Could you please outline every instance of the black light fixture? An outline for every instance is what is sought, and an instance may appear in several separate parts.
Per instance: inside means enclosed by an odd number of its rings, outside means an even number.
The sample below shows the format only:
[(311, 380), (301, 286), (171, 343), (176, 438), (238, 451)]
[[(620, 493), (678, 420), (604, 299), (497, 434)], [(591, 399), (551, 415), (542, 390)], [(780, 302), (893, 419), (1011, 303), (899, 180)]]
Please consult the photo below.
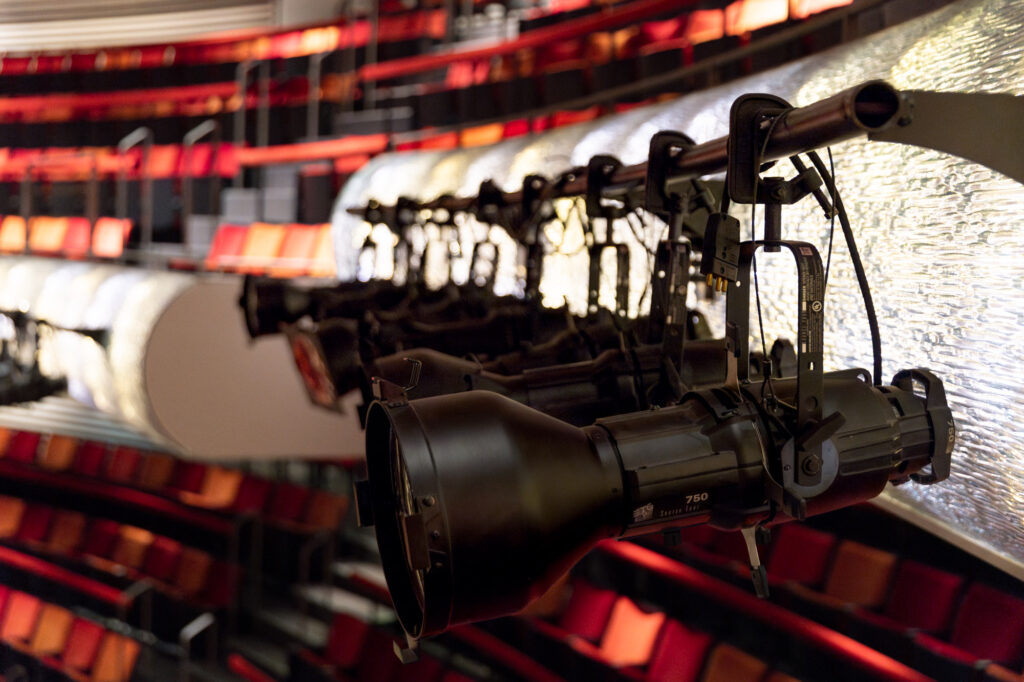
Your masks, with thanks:
[[(891, 481), (935, 482), (947, 477), (955, 430), (941, 382), (926, 370), (901, 371), (889, 386), (873, 386), (866, 372), (853, 370), (824, 374), (822, 412), (839, 416), (808, 432), (798, 432), (795, 418), (780, 418), (764, 411), (760, 383), (747, 384), (740, 393), (719, 389), (692, 392), (677, 406), (610, 417), (580, 429), (492, 392), (480, 391), (408, 401), (399, 393), (385, 394), (369, 408), (366, 424), (368, 480), (356, 487), (360, 521), (374, 525), (386, 578), (400, 622), (411, 639), (436, 634), (455, 624), (513, 614), (539, 596), (599, 541), (703, 523), (736, 530), (816, 514), (873, 498)], [(774, 380), (771, 386), (777, 401), (792, 404), (799, 399), (798, 378)], [(818, 445), (822, 454), (819, 464), (798, 464), (794, 451)]]

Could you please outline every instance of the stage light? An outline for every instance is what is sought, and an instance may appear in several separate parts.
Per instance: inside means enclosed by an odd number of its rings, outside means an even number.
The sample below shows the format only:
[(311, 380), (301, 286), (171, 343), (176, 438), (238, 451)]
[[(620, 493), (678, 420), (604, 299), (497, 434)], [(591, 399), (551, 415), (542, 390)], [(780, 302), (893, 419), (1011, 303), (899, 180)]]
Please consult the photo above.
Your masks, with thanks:
[[(366, 424), (368, 480), (356, 485), (360, 522), (374, 526), (387, 581), (400, 622), (411, 639), (439, 633), (454, 625), (517, 613), (547, 589), (602, 538), (631, 536), (702, 523), (729, 530), (788, 520), (787, 516), (812, 515), (864, 501), (878, 495), (889, 481), (931, 483), (947, 477), (955, 430), (941, 382), (924, 369), (899, 372), (891, 385), (875, 387), (862, 369), (825, 373), (822, 413), (830, 416), (809, 432), (796, 432), (794, 412), (773, 405), (792, 405), (797, 393), (797, 378), (771, 381), (772, 404), (762, 398), (762, 383), (747, 384), (740, 393), (719, 387), (689, 393), (678, 405), (601, 419), (580, 429), (492, 392), (476, 391), (409, 401), (397, 387), (381, 385), (381, 399), (370, 406)], [(822, 465), (819, 470), (791, 466), (793, 449), (821, 445)]]

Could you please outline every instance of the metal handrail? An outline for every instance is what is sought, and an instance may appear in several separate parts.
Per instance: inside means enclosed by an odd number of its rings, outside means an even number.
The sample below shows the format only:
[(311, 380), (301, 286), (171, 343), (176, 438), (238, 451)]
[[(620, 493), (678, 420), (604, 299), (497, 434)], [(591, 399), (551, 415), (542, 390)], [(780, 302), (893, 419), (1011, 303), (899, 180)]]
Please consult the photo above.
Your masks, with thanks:
[[(134, 130), (119, 141), (118, 148), (119, 155), (124, 156), (133, 148), (141, 145), (142, 151), (140, 162), (140, 250), (148, 250), (153, 240), (153, 190), (152, 179), (148, 173), (148, 162), (154, 139), (153, 131), (147, 127), (143, 126)], [(127, 217), (128, 210), (127, 201), (127, 171), (124, 163), (118, 168), (118, 179), (116, 189), (116, 217), (123, 220)]]
[(214, 171), (210, 180), (211, 184), (210, 201), (213, 206), (218, 206), (220, 185), (219, 178), (216, 173), (221, 137), (220, 124), (214, 119), (207, 119), (188, 131), (183, 137), (182, 146), (183, 171), (182, 176), (182, 229), (186, 227), (193, 212), (194, 206), (192, 160), (193, 148), (196, 143), (207, 136), (211, 136), (211, 161)]

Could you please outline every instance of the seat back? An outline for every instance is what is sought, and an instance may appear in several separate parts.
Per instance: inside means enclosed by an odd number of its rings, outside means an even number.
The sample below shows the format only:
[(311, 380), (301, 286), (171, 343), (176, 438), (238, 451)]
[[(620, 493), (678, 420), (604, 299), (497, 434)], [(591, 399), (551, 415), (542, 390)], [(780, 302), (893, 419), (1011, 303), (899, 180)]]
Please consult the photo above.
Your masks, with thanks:
[(81, 551), (85, 554), (105, 558), (110, 557), (118, 540), (121, 525), (115, 521), (106, 519), (91, 519)]
[(145, 574), (163, 582), (170, 582), (175, 574), (183, 551), (182, 544), (172, 539), (161, 536), (155, 536), (149, 548), (142, 569)]
[(174, 576), (173, 584), (182, 590), (186, 595), (193, 597), (199, 594), (205, 587), (213, 561), (211, 556), (207, 553), (191, 547), (187, 547), (182, 550), (177, 569)]
[(105, 444), (93, 441), (88, 441), (80, 444), (76, 451), (74, 461), (72, 466), (75, 472), (82, 475), (95, 477), (99, 475), (103, 464), (107, 449)]
[(972, 653), (980, 658), (987, 659), (1015, 668), (1021, 665), (1024, 654), (1024, 600), (1015, 597), (980, 583), (974, 583), (967, 591), (957, 614), (950, 641), (954, 645)]
[(616, 667), (635, 666), (644, 666), (650, 660), (657, 636), (667, 618), (663, 612), (646, 612), (639, 608), (629, 597), (619, 597), (615, 602), (606, 628), (600, 642), (600, 650), (608, 661)]
[(25, 504), (23, 500), (17, 498), (6, 496), (0, 496), (0, 538), (5, 539), (14, 537), (17, 533), (21, 525), (22, 519), (25, 509)]
[(81, 217), (72, 217), (68, 219), (68, 225), (62, 249), (63, 254), (70, 259), (80, 259), (87, 256), (90, 247), (92, 235), (90, 222), (87, 218)]
[(26, 227), (24, 217), (13, 215), (9, 215), (4, 217), (0, 223), (0, 252), (7, 253), (16, 253), (24, 251), (26, 244)]
[(93, 255), (102, 258), (118, 258), (122, 255), (134, 223), (129, 219), (120, 219), (109, 217), (100, 217), (96, 222), (93, 233), (92, 246)]
[(154, 534), (144, 529), (127, 525), (122, 525), (119, 531), (119, 536), (111, 554), (111, 559), (116, 563), (136, 569), (141, 569), (146, 559), (146, 554), (154, 539)]
[(302, 520), (306, 524), (319, 529), (336, 530), (341, 525), (348, 507), (349, 501), (347, 497), (323, 491), (317, 490), (310, 495)]
[(39, 599), (26, 593), (18, 591), (13, 591), (8, 598), (0, 629), (0, 640), (7, 642), (27, 643), (34, 633), (42, 605)]
[(142, 458), (136, 480), (137, 485), (148, 490), (158, 491), (168, 486), (174, 474), (176, 464), (176, 460), (171, 456), (155, 453), (145, 453)]
[(312, 262), (309, 268), (308, 275), (315, 277), (337, 277), (337, 267), (331, 230), (329, 224), (320, 225)]
[(104, 628), (94, 622), (81, 618), (76, 618), (73, 623), (60, 659), (64, 666), (80, 673), (90, 670), (95, 662), (99, 647), (104, 634)]
[(54, 434), (49, 437), (42, 451), (38, 456), (37, 462), (41, 467), (53, 471), (63, 471), (71, 467), (79, 444), (78, 439), (68, 436)]
[(761, 660), (739, 649), (728, 644), (719, 644), (711, 653), (702, 677), (702, 682), (760, 682), (767, 672), (768, 666)]
[(890, 596), (884, 611), (887, 616), (907, 626), (933, 633), (945, 632), (951, 621), (964, 581), (963, 577), (911, 560), (903, 560), (897, 570)]
[(267, 479), (249, 475), (245, 475), (240, 483), (238, 493), (230, 508), (234, 511), (240, 513), (251, 512), (261, 513), (265, 509), (271, 486), (271, 482)]
[(66, 510), (57, 510), (51, 523), (50, 532), (46, 542), (47, 547), (52, 551), (63, 554), (68, 554), (76, 550), (82, 541), (86, 525), (86, 518), (82, 513)]
[(6, 458), (12, 460), (28, 464), (34, 464), (38, 452), (41, 439), (41, 434), (36, 432), (22, 431), (18, 431), (13, 434), (8, 444), (5, 455)]
[(31, 252), (43, 254), (55, 254), (60, 253), (63, 247), (68, 227), (68, 218), (38, 216), (30, 219), (29, 224), (29, 248)]
[(47, 604), (42, 607), (37, 627), (29, 645), (29, 649), (38, 656), (55, 656), (64, 650), (74, 619), (72, 613), (66, 609), (53, 604)]
[(256, 222), (250, 225), (241, 251), (242, 263), (238, 268), (238, 272), (258, 274), (266, 272), (275, 262), (285, 237), (285, 225)]
[(820, 585), (824, 580), (831, 556), (836, 543), (836, 537), (832, 534), (816, 530), (798, 523), (788, 523), (775, 530), (772, 553), (766, 565), (767, 572), (770, 578), (782, 580), (792, 580), (813, 587)]
[(54, 512), (53, 508), (45, 505), (28, 504), (22, 516), (22, 521), (16, 536), (17, 540), (21, 542), (40, 542), (48, 535)]
[(359, 660), (371, 627), (366, 622), (351, 615), (343, 613), (339, 613), (334, 616), (325, 652), (325, 656), (329, 662), (343, 669), (353, 668)]
[(668, 620), (664, 624), (647, 668), (646, 678), (647, 682), (696, 682), (703, 666), (705, 658), (712, 642), (710, 635), (689, 628), (676, 620)]
[(104, 634), (90, 677), (91, 682), (129, 682), (141, 648), (137, 641), (109, 631)]
[(309, 488), (285, 482), (277, 483), (273, 493), (268, 513), (271, 518), (286, 521), (298, 521), (303, 513), (310, 492)]
[(224, 224), (219, 226), (212, 240), (205, 262), (206, 270), (234, 270), (238, 265), (246, 239), (248, 226)]
[(596, 643), (603, 634), (617, 597), (615, 591), (598, 588), (582, 580), (573, 582), (573, 589), (568, 603), (559, 620), (559, 626), (565, 631)]
[(198, 494), (205, 506), (221, 508), (230, 507), (237, 497), (243, 476), (242, 472), (235, 469), (229, 469), (217, 466), (210, 466), (207, 471), (201, 490)]
[(867, 608), (876, 608), (881, 606), (885, 601), (897, 559), (894, 554), (851, 541), (843, 541), (838, 548), (824, 589), (825, 593), (843, 601)]
[(104, 477), (114, 482), (126, 484), (133, 482), (141, 461), (141, 454), (137, 449), (125, 446), (117, 446), (107, 458), (103, 473)]
[(283, 239), (276, 264), (267, 271), (270, 276), (283, 278), (300, 276), (307, 273), (314, 257), (320, 230), (319, 226), (295, 224), (288, 227)]

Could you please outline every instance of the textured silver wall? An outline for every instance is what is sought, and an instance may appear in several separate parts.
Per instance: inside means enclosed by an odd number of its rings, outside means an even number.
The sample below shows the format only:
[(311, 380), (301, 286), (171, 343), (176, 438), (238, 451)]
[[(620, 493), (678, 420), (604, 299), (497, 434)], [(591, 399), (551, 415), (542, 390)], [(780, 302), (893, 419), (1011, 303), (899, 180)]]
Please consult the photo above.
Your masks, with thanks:
[[(960, 430), (951, 481), (932, 487), (907, 486), (886, 492), (889, 507), (1024, 577), (1024, 267), (1024, 187), (982, 166), (932, 151), (857, 140), (834, 147), (836, 173), (868, 271), (880, 319), (886, 375), (909, 366), (928, 366), (944, 379)], [(341, 278), (355, 276), (354, 240), (367, 230), (343, 211), (372, 197), (391, 202), (400, 193), (427, 199), (441, 192), (473, 195), (481, 180), (492, 176), (507, 189), (517, 188), (526, 173), (551, 174), (585, 162), (595, 153), (613, 153), (627, 163), (643, 162), (651, 134), (662, 129), (681, 129), (699, 142), (726, 134), (728, 109), (737, 94), (768, 91), (802, 106), (864, 80), (881, 77), (899, 88), (1024, 94), (1024, 4), (1018, 0), (962, 0), (930, 15), (806, 60), (667, 103), (535, 137), (510, 140), (486, 149), (379, 157), (347, 186), (336, 205), (335, 226)], [(861, 301), (842, 239), (836, 241), (827, 305), (827, 367), (871, 366), (870, 344)], [(571, 223), (564, 235), (557, 227), (548, 236), (562, 247), (548, 258), (542, 290), (548, 303), (567, 302), (582, 311), (585, 255), (574, 252), (579, 230)], [(767, 335), (794, 337), (795, 282), (785, 256), (760, 258)], [(813, 201), (809, 200), (784, 212), (785, 235), (826, 245), (828, 229)], [(646, 275), (646, 256), (624, 225), (616, 225), (616, 236), (633, 244), (632, 310), (637, 310)], [(704, 304), (721, 331), (721, 303)], [(656, 240), (658, 229), (651, 224), (646, 239)], [(749, 212), (738, 211), (749, 233)]]

